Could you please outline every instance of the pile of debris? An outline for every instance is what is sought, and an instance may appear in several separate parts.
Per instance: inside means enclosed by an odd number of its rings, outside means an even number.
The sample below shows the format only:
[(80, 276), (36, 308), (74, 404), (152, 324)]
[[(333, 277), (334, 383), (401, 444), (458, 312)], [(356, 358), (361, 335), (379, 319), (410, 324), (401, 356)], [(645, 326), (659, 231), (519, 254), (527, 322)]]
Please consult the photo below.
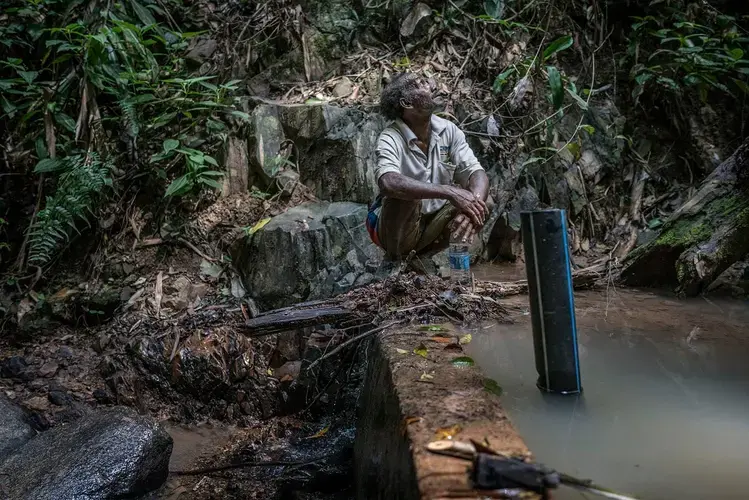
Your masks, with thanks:
[[(407, 322), (432, 323), (436, 320), (449, 321), (456, 323), (474, 323), (488, 319), (507, 320), (507, 312), (500, 302), (503, 297), (527, 292), (527, 282), (523, 280), (508, 283), (473, 280), (471, 284), (466, 286), (434, 276), (398, 272), (383, 281), (364, 287), (358, 288), (332, 299), (308, 302), (263, 313), (247, 321), (248, 335), (257, 337), (290, 330), (326, 324), (334, 325), (339, 328), (351, 330), (357, 326), (364, 327), (370, 326), (376, 330), (381, 330), (384, 326)], [(601, 264), (573, 272), (574, 287), (579, 289), (592, 287), (603, 278), (607, 265)]]

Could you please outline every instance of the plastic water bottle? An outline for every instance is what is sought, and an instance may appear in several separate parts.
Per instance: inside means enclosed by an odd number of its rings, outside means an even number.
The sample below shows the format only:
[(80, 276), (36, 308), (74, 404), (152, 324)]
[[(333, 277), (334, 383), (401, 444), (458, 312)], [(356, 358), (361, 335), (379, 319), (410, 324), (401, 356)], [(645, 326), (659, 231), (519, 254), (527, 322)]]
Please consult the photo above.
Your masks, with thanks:
[(470, 272), (470, 265), (469, 244), (457, 242), (451, 242), (449, 249), (449, 262), (450, 266), (451, 280), (455, 282), (464, 284), (470, 282), (471, 273)]

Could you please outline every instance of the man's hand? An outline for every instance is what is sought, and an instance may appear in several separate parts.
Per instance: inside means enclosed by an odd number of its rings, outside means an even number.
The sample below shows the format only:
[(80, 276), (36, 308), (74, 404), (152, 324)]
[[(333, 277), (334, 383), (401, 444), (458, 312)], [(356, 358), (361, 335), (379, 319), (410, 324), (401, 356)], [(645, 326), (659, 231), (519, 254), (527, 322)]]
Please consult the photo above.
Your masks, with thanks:
[(466, 214), (460, 214), (452, 220), (452, 225), (450, 229), (451, 233), (451, 241), (461, 241), (469, 244), (473, 242), (473, 238), (478, 231)]
[(452, 195), (449, 199), (452, 204), (468, 217), (473, 225), (478, 228), (482, 227), (488, 215), (488, 209), (484, 201), (470, 191), (457, 187), (453, 189)]

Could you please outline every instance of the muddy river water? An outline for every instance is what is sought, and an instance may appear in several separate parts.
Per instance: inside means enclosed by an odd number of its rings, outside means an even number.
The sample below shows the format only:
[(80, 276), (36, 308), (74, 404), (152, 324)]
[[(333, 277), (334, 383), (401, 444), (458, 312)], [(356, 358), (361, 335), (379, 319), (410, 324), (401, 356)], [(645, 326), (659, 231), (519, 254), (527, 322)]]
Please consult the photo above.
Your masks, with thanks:
[[(645, 291), (611, 290), (579, 293), (575, 296), (583, 393), (579, 396), (546, 396), (537, 389), (530, 321), (526, 296), (512, 299), (514, 325), (487, 325), (475, 331), (467, 350), (487, 376), (497, 380), (504, 390), (503, 403), (515, 425), (538, 461), (563, 472), (586, 478), (645, 500), (749, 499), (749, 302), (700, 298), (684, 300)], [(597, 498), (570, 490), (556, 493), (554, 499)]]

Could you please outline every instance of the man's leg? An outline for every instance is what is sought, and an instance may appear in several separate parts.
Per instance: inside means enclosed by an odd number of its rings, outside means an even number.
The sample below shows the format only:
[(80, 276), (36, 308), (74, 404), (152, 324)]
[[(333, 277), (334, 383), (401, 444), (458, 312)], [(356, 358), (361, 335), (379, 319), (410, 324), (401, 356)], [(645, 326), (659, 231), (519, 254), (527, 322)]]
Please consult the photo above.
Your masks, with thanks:
[(458, 212), (456, 208), (448, 202), (443, 207), (434, 214), (430, 216), (426, 223), (420, 238), (414, 248), (419, 252), (426, 250), (432, 251), (447, 248), (449, 245), (449, 234), (451, 221), (457, 216)]
[(416, 247), (421, 235), (421, 200), (408, 201), (385, 197), (382, 201), (382, 205), (377, 227), (377, 231), (380, 242), (389, 257), (397, 260), (405, 258)]
[[(458, 210), (450, 203), (446, 203), (442, 208), (427, 220), (420, 239), (415, 248), (419, 252), (427, 252), (445, 250), (449, 245), (451, 228), (451, 223), (458, 214)], [(495, 205), (492, 197), (488, 196), (486, 202), (490, 215), (493, 210)], [(477, 233), (474, 237), (478, 237)]]

